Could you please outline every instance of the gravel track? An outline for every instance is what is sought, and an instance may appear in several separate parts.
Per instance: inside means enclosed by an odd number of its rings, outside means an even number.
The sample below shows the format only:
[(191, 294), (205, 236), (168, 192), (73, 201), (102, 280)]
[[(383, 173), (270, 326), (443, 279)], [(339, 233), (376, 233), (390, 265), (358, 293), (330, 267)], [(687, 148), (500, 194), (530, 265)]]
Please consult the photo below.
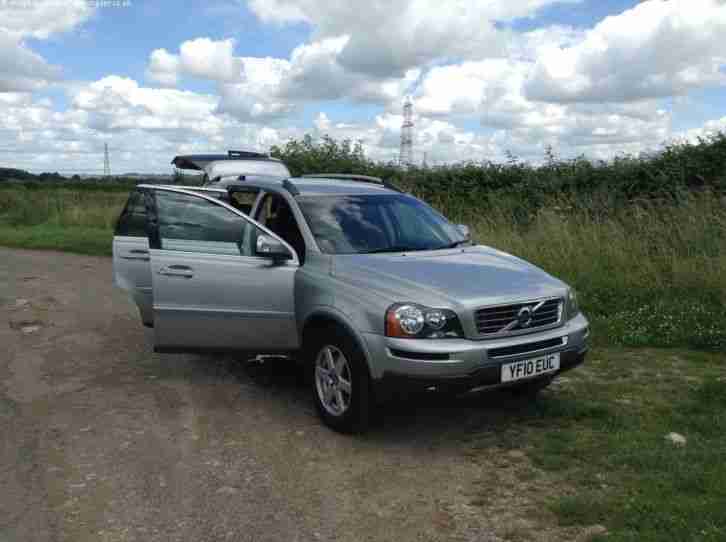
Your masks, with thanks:
[(503, 540), (512, 533), (529, 533), (525, 539), (571, 539), (578, 533), (558, 529), (546, 514), (535, 520), (527, 510), (552, 488), (541, 482), (521, 482), (514, 469), (527, 461), (525, 454), (508, 455), (496, 447), (472, 450), (468, 436), (486, 434), (504, 414), (497, 408), (504, 396), (494, 393), (477, 400), (396, 407), (366, 435), (346, 438), (321, 426), (299, 370), (279, 360), (255, 367), (225, 356), (159, 355), (152, 353), (153, 331), (141, 327), (134, 305), (113, 285), (110, 259), (0, 248), (0, 501), (0, 541), (143, 541), (474, 540)]

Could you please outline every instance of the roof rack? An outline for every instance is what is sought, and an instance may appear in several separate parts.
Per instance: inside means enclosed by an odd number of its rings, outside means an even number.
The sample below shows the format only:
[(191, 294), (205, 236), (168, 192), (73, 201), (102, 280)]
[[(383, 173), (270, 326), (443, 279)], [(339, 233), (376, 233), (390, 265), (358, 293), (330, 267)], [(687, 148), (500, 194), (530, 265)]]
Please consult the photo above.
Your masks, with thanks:
[(347, 180), (381, 185), (386, 188), (398, 192), (402, 192), (398, 187), (378, 177), (356, 174), (347, 174), (331, 173), (329, 174), (308, 174), (302, 175), (302, 178)]

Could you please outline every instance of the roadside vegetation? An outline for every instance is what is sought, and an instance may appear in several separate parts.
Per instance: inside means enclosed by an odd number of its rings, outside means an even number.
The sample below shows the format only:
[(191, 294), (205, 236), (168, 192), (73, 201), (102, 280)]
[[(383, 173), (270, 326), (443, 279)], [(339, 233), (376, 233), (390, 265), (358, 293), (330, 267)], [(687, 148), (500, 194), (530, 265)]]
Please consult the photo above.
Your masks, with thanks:
[[(586, 367), (565, 376), (562, 384), (533, 403), (516, 402), (502, 430), (474, 436), (474, 448), (522, 447), (537, 471), (559, 477), (575, 489), (563, 497), (552, 496), (545, 505), (563, 524), (606, 525), (609, 541), (726, 540), (726, 470), (723, 459), (726, 448), (726, 149), (726, 133), (692, 144), (676, 144), (649, 158), (622, 157), (607, 163), (592, 163), (583, 159), (561, 160), (549, 152), (543, 165), (533, 166), (511, 158), (507, 164), (474, 163), (436, 168), (403, 168), (367, 161), (360, 147), (349, 142), (298, 140), (272, 150), (296, 175), (312, 172), (364, 173), (384, 177), (431, 203), (456, 222), (469, 224), (477, 241), (512, 253), (533, 262), (577, 287), (582, 307), (593, 322), (595, 349)], [(113, 226), (130, 187), (87, 184), (0, 183), (0, 245), (110, 255)], [(688, 442), (681, 446), (664, 439), (672, 431), (683, 435)]]
[[(726, 378), (723, 354), (675, 350), (599, 348), (592, 352), (586, 365), (562, 378), (559, 384), (534, 401), (514, 401), (501, 404), (503, 415), (484, 433), (470, 435), (467, 454), (473, 458), (493, 456), (507, 462), (515, 477), (523, 482), (567, 489), (558, 491), (528, 492), (534, 497), (521, 516), (544, 522), (555, 520), (562, 526), (601, 526), (608, 530), (587, 539), (593, 542), (674, 542), (693, 541), (714, 542), (726, 540), (726, 469), (723, 462), (726, 439)], [(487, 480), (471, 503), (487, 507), (495, 480)], [(523, 529), (506, 538), (513, 540), (537, 539), (536, 533)], [(527, 460), (507, 460), (512, 450), (526, 454)]]
[[(544, 164), (535, 167), (511, 157), (507, 164), (472, 163), (436, 168), (403, 168), (367, 160), (360, 145), (326, 139), (318, 143), (309, 138), (291, 141), (281, 148), (272, 148), (272, 154), (284, 160), (295, 175), (311, 172), (362, 172), (387, 178), (432, 204), (453, 220), (470, 225), (477, 241), (512, 253), (533, 262), (577, 287), (583, 308), (594, 321), (595, 339), (605, 345), (685, 347), (726, 351), (726, 134), (719, 134), (698, 143), (667, 146), (659, 155), (647, 158), (622, 157), (607, 163), (592, 163), (583, 159), (561, 160), (548, 151)], [(60, 182), (41, 182), (39, 176), (23, 184), (0, 182), (0, 245), (67, 250), (88, 254), (110, 255), (113, 225), (123, 205), (131, 184)]]
[(100, 190), (89, 187), (42, 186), (38, 184), (22, 185), (0, 185), (0, 245), (21, 248), (52, 249), (91, 255), (111, 255), (111, 247), (113, 226), (126, 200), (129, 188)]

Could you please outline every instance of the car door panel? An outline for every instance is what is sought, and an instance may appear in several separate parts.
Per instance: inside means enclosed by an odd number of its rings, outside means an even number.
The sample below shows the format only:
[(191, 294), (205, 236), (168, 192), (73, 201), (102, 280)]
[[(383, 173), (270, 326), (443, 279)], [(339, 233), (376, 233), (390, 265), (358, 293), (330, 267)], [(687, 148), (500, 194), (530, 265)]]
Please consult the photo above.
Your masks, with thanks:
[[(260, 228), (265, 233), (270, 233), (242, 213), (222, 203), (214, 203), (226, 211), (200, 206), (198, 211), (184, 211), (177, 203), (175, 207), (157, 203), (155, 199), (151, 228), (156, 233), (150, 237), (151, 274), (153, 287), (155, 346), (158, 351), (201, 350), (242, 350), (258, 352), (280, 352), (294, 350), (299, 346), (294, 307), (294, 284), (298, 261), (274, 262), (270, 259), (254, 256), (252, 245), (257, 236), (249, 234), (250, 229)], [(195, 219), (202, 223), (211, 210), (215, 213), (234, 212), (242, 228), (239, 242), (228, 238), (223, 228), (236, 223), (236, 217), (227, 217), (217, 229), (209, 228), (212, 239), (204, 239), (206, 233), (198, 228)], [(186, 216), (174, 219), (164, 215), (185, 212)], [(188, 196), (176, 198), (183, 202)]]
[(297, 265), (273, 265), (266, 259), (227, 255), (195, 254), (152, 250), (152, 267), (155, 297), (154, 301), (156, 342), (159, 348), (224, 349), (285, 351), (297, 348), (297, 336), (294, 313), (292, 286)]
[(151, 325), (153, 321), (152, 281), (150, 264), (149, 243), (146, 230), (146, 214), (144, 197), (140, 191), (134, 190), (130, 194), (126, 205), (119, 219), (115, 229), (112, 248), (114, 281), (117, 286), (127, 291), (139, 308), (142, 322), (147, 325)]
[(153, 304), (152, 281), (148, 241), (146, 237), (134, 237), (116, 236), (113, 240), (113, 257), (114, 279), (116, 285), (127, 291), (139, 308), (142, 322), (149, 325), (153, 322)]

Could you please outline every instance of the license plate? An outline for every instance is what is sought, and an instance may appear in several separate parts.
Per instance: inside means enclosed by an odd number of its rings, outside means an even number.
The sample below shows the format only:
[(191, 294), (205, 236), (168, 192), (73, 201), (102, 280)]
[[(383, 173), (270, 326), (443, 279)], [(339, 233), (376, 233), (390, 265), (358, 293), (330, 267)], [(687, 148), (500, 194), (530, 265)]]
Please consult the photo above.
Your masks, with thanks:
[(554, 353), (535, 358), (503, 364), (501, 367), (501, 383), (516, 381), (555, 372), (560, 368), (560, 353)]

